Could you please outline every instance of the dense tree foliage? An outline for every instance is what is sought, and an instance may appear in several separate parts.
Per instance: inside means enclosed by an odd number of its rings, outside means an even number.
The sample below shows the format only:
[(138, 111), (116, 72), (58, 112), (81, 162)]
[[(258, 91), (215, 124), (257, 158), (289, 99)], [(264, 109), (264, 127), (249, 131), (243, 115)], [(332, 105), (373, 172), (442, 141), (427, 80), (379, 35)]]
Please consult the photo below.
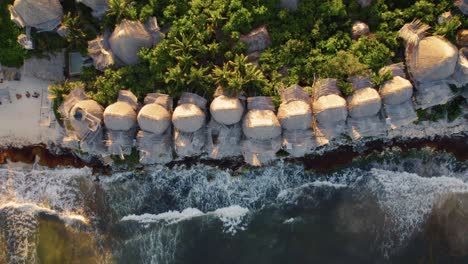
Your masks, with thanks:
[(27, 57), (27, 52), (21, 46), (17, 41), (18, 36), (22, 30), (15, 25), (10, 19), (10, 15), (8, 9), (8, 5), (12, 4), (14, 0), (6, 0), (0, 2), (0, 64), (7, 66), (13, 67), (17, 67), (21, 66), (25, 57)]
[[(258, 1), (236, 0), (109, 0), (110, 8), (102, 20), (98, 21), (91, 17), (89, 8), (70, 0), (65, 0), (63, 4), (66, 15), (64, 21), (71, 29), (70, 34), (65, 40), (60, 40), (50, 33), (39, 33), (34, 36), (39, 51), (63, 48), (84, 51), (88, 40), (93, 38), (100, 32), (111, 30), (123, 19), (146, 21), (149, 16), (156, 16), (165, 36), (155, 48), (140, 50), (141, 63), (121, 68), (111, 68), (102, 73), (87, 68), (81, 78), (93, 98), (106, 105), (114, 101), (119, 89), (130, 89), (140, 97), (152, 91), (168, 93), (175, 97), (188, 90), (209, 98), (218, 85), (235, 95), (242, 91), (248, 95), (276, 95), (279, 88), (297, 83), (304, 86), (312, 86), (317, 79), (327, 77), (337, 78), (344, 94), (350, 93), (349, 77), (358, 74), (369, 74), (376, 83), (382, 83), (388, 76), (377, 75), (377, 71), (383, 66), (392, 62), (401, 62), (404, 58), (404, 45), (397, 32), (406, 23), (418, 18), (432, 27), (429, 33), (442, 35), (454, 41), (457, 30), (468, 26), (468, 19), (460, 13), (451, 0), (375, 0), (368, 8), (361, 8), (355, 0), (301, 0), (295, 13), (279, 7), (279, 0)], [(247, 46), (239, 41), (240, 36), (261, 25), (266, 25), (273, 43), (261, 55), (258, 63), (259, 68), (247, 62)], [(13, 38), (20, 30), (11, 26), (11, 22), (2, 20), (3, 15), (0, 22), (8, 26), (0, 34), (10, 34), (0, 40), (4, 49), (0, 49), (0, 61), (18, 61), (27, 54), (20, 49)], [(352, 25), (357, 19), (369, 25), (371, 34), (353, 41), (350, 33)], [(452, 10), (452, 19), (446, 23), (438, 24), (438, 16)]]

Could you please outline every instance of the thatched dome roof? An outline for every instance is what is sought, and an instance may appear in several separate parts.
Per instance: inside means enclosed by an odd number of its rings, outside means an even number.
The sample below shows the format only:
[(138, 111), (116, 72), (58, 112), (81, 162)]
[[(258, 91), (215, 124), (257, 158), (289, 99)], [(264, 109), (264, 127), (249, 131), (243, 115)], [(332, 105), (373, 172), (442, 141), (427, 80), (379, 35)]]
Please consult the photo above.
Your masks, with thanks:
[(278, 118), (280, 122), (282, 127), (289, 130), (299, 129), (303, 130), (311, 127), (312, 117), (312, 112), (309, 102), (301, 101), (297, 101), (292, 101), (286, 104), (281, 104), (278, 110)]
[(313, 112), (318, 122), (324, 124), (329, 123), (333, 123), (343, 121), (345, 121), (347, 117), (347, 113), (346, 100), (340, 96), (335, 94), (330, 94), (328, 95), (319, 97), (313, 104)]
[(354, 118), (357, 118), (369, 116), (376, 114), (380, 111), (381, 107), (381, 99), (379, 93), (375, 89), (369, 88), (366, 88), (355, 91), (347, 100), (348, 104), (348, 108), (350, 116)]
[(194, 132), (198, 130), (202, 127), (205, 122), (206, 115), (199, 107), (194, 104), (181, 104), (175, 108), (172, 118), (173, 123), (176, 128), (183, 132), (190, 133)]
[(86, 118), (86, 116), (91, 116), (97, 120), (100, 123), (102, 120), (103, 113), (104, 111), (103, 107), (93, 100), (82, 100), (75, 104), (75, 106), (71, 109), (69, 118), (72, 126), (77, 133), (80, 138), (84, 136), (88, 131), (88, 126), (89, 122)]
[(357, 39), (361, 36), (370, 34), (370, 30), (368, 25), (365, 23), (361, 21), (357, 21), (353, 23), (351, 33), (352, 31), (352, 37), (353, 39)]
[(107, 2), (107, 0), (77, 0), (78, 3), (82, 3), (92, 9), (92, 15), (95, 17), (101, 17), (107, 10), (109, 6)]
[(104, 114), (104, 122), (107, 128), (111, 130), (115, 130), (126, 131), (132, 128), (136, 125), (136, 118), (137, 116), (135, 111), (128, 103), (120, 101), (110, 105), (105, 109)]
[(438, 36), (431, 36), (422, 39), (416, 47), (408, 54), (407, 59), (408, 68), (414, 79), (420, 82), (424, 82), (445, 79), (454, 73), (455, 68), (458, 58), (458, 51), (456, 47), (447, 40)]
[(384, 83), (380, 89), (380, 94), (384, 103), (387, 104), (400, 104), (408, 100), (410, 100), (413, 93), (413, 87), (410, 81), (401, 77), (397, 76), (392, 79)]
[(262, 140), (272, 139), (281, 135), (281, 126), (274, 112), (269, 110), (258, 110), (254, 109), (249, 111), (245, 116), (243, 122), (243, 131), (246, 136), (250, 138)]
[(115, 60), (114, 53), (110, 50), (110, 46), (105, 36), (100, 35), (94, 39), (88, 42), (88, 55), (93, 59), (93, 63), (96, 69), (103, 71), (111, 65), (115, 64)]
[(223, 95), (215, 98), (212, 102), (210, 106), (210, 111), (213, 118), (219, 123), (227, 125), (231, 125), (237, 123), (241, 120), (244, 111), (244, 107), (238, 98), (228, 97)]
[(63, 14), (63, 10), (59, 0), (15, 0), (12, 8), (10, 9), (12, 20), (22, 27), (27, 26), (34, 27), (38, 29), (43, 30), (49, 31), (54, 29), (60, 24)]
[(170, 125), (171, 119), (171, 115), (167, 109), (160, 105), (155, 103), (151, 103), (143, 106), (138, 115), (138, 124), (142, 130), (156, 134), (161, 134), (165, 132)]
[(137, 21), (123, 20), (121, 24), (117, 25), (109, 40), (109, 42), (111, 49), (117, 58), (125, 64), (130, 66), (139, 62), (138, 52), (141, 48), (145, 47), (150, 48), (153, 44), (152, 37), (141, 22)]

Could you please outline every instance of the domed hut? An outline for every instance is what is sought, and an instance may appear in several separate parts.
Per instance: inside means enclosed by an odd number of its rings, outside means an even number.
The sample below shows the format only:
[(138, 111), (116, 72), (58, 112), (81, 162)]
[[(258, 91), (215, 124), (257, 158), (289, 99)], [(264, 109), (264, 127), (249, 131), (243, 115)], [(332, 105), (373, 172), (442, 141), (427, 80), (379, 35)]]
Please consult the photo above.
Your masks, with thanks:
[(370, 34), (370, 30), (368, 25), (365, 23), (361, 21), (357, 21), (352, 24), (351, 34), (353, 39), (357, 39), (361, 36), (368, 35)]
[(192, 93), (184, 93), (178, 101), (178, 106), (176, 107), (172, 116), (172, 121), (175, 130), (174, 135), (175, 152), (181, 157), (187, 157), (199, 155), (202, 153), (206, 142), (206, 110), (207, 100), (200, 96)]
[(230, 97), (222, 93), (224, 92), (219, 87), (210, 106), (211, 119), (207, 126), (207, 150), (210, 158), (217, 159), (228, 157), (237, 156), (241, 154), (240, 149), (240, 142), (242, 135), (242, 128), (240, 122), (244, 113), (244, 109), (245, 99), (242, 98)]
[(98, 18), (102, 17), (108, 9), (109, 7), (107, 0), (75, 0), (79, 3), (81, 3), (87, 6), (92, 9), (92, 16)]
[(283, 148), (294, 157), (299, 157), (303, 156), (315, 146), (315, 142), (313, 141), (312, 120), (312, 110), (310, 104), (310, 96), (300, 85), (294, 85), (280, 92), (282, 102), (278, 110), (278, 118), (282, 127), (283, 141)]
[(59, 0), (15, 0), (12, 6), (9, 7), (12, 21), (16, 23), (20, 27), (33, 27), (39, 30), (44, 31), (51, 31), (58, 27), (61, 22), (63, 15), (63, 9), (61, 5)]
[(385, 122), (381, 115), (382, 102), (379, 94), (376, 90), (370, 87), (366, 87), (354, 91), (352, 95), (348, 97), (347, 101), (349, 117), (347, 121), (351, 138), (355, 140), (364, 137), (368, 137), (381, 135), (385, 132), (386, 128)]
[(346, 101), (341, 95), (341, 93), (337, 85), (337, 79), (321, 79), (314, 86), (314, 94), (312, 99), (313, 123), (313, 128), (316, 138), (318, 146), (328, 144), (330, 140), (338, 137), (345, 132), (347, 115), (348, 115)]
[(94, 64), (97, 69), (102, 71), (109, 66), (114, 64), (118, 66), (137, 64), (140, 60), (138, 56), (138, 53), (141, 48), (145, 47), (149, 48), (155, 46), (162, 38), (162, 33), (161, 33), (155, 17), (150, 17), (146, 23), (144, 24), (139, 21), (132, 21), (124, 19), (120, 24), (116, 26), (110, 37), (106, 34), (97, 37), (95, 40), (88, 42), (88, 52), (94, 61)]
[(94, 67), (99, 71), (103, 71), (110, 66), (115, 64), (115, 58), (114, 54), (110, 48), (108, 41), (108, 37), (101, 35), (96, 37), (97, 38), (88, 42), (88, 54), (93, 60)]
[(103, 115), (104, 119), (104, 123), (107, 129), (107, 137), (105, 143), (108, 149), (108, 152), (113, 155), (119, 155), (123, 159), (125, 155), (130, 155), (133, 147), (133, 141), (135, 136), (137, 123), (137, 115), (136, 111), (138, 106), (137, 99), (130, 90), (120, 90), (117, 102), (108, 106), (105, 110)]
[(387, 123), (389, 124), (391, 129), (394, 129), (411, 123), (417, 119), (417, 115), (414, 109), (412, 101), (413, 87), (410, 81), (399, 76), (395, 76), (390, 80), (384, 83), (380, 88), (379, 92), (383, 102), (385, 115), (387, 119)]
[(456, 47), (443, 37), (437, 36), (431, 36), (425, 37), (425, 32), (429, 27), (417, 21), (402, 26), (402, 28), (399, 33), (406, 42), (406, 63), (407, 67), (416, 89), (415, 95), (418, 108), (425, 109), (437, 105), (446, 103), (456, 96), (449, 87), (453, 81), (451, 77), (454, 74), (458, 59), (458, 51)]
[(171, 125), (173, 102), (171, 97), (164, 94), (152, 93), (147, 95), (144, 101), (145, 105), (141, 109), (138, 115), (138, 123), (140, 127), (137, 137), (137, 144), (140, 155), (140, 162), (143, 164), (165, 164), (173, 160), (173, 153), (171, 136), (172, 132)]
[(151, 34), (141, 22), (128, 20), (124, 19), (119, 25), (117, 25), (109, 39), (109, 42), (111, 49), (119, 60), (121, 62), (125, 65), (131, 65), (135, 64), (139, 62), (138, 51), (144, 47), (149, 48), (155, 45), (153, 37)]
[(243, 120), (243, 132), (245, 137), (241, 142), (241, 150), (246, 162), (254, 166), (260, 166), (275, 159), (277, 150), (278, 152), (281, 147), (281, 126), (279, 121), (275, 114), (273, 102), (271, 97), (258, 96), (256, 97), (249, 97), (247, 100), (247, 107), (248, 111)]
[(87, 98), (82, 87), (78, 86), (68, 95), (63, 103), (59, 108), (59, 111), (65, 119), (65, 123), (66, 135), (63, 140), (64, 145), (73, 148), (79, 148), (83, 151), (94, 154), (103, 154), (102, 125), (104, 108), (95, 101)]

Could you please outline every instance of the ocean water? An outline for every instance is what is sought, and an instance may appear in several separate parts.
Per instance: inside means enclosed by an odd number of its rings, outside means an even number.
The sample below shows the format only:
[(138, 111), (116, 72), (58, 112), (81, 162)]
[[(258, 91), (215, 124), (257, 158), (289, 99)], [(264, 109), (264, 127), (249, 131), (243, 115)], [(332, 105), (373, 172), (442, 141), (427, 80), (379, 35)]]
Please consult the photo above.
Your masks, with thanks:
[(204, 165), (181, 166), (170, 169), (161, 165), (149, 168), (144, 171), (120, 173), (109, 176), (92, 175), (89, 169), (37, 169), (0, 168), (0, 263), (71, 263), (78, 259), (83, 263), (445, 263), (449, 262), (466, 263), (468, 258), (468, 161), (458, 161), (449, 154), (424, 150), (403, 153), (397, 150), (376, 154), (357, 160), (351, 165), (324, 173), (307, 171), (300, 165), (279, 161), (267, 167), (230, 171)]

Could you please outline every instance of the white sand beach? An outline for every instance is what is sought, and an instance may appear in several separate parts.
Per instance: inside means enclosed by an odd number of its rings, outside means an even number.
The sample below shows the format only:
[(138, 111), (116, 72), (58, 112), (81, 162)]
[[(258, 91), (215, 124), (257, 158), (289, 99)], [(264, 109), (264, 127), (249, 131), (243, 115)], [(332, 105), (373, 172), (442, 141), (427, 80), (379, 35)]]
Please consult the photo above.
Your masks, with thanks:
[[(32, 77), (22, 77), (20, 81), (5, 81), (0, 84), (0, 90), (7, 89), (10, 95), (10, 103), (5, 97), (0, 106), (0, 147), (13, 146), (17, 147), (41, 143), (56, 142), (61, 136), (61, 127), (56, 123), (55, 118), (51, 110), (51, 102), (48, 98), (48, 92), (47, 87), (52, 83)], [(29, 99), (27, 96), (28, 91), (30, 95)]]

